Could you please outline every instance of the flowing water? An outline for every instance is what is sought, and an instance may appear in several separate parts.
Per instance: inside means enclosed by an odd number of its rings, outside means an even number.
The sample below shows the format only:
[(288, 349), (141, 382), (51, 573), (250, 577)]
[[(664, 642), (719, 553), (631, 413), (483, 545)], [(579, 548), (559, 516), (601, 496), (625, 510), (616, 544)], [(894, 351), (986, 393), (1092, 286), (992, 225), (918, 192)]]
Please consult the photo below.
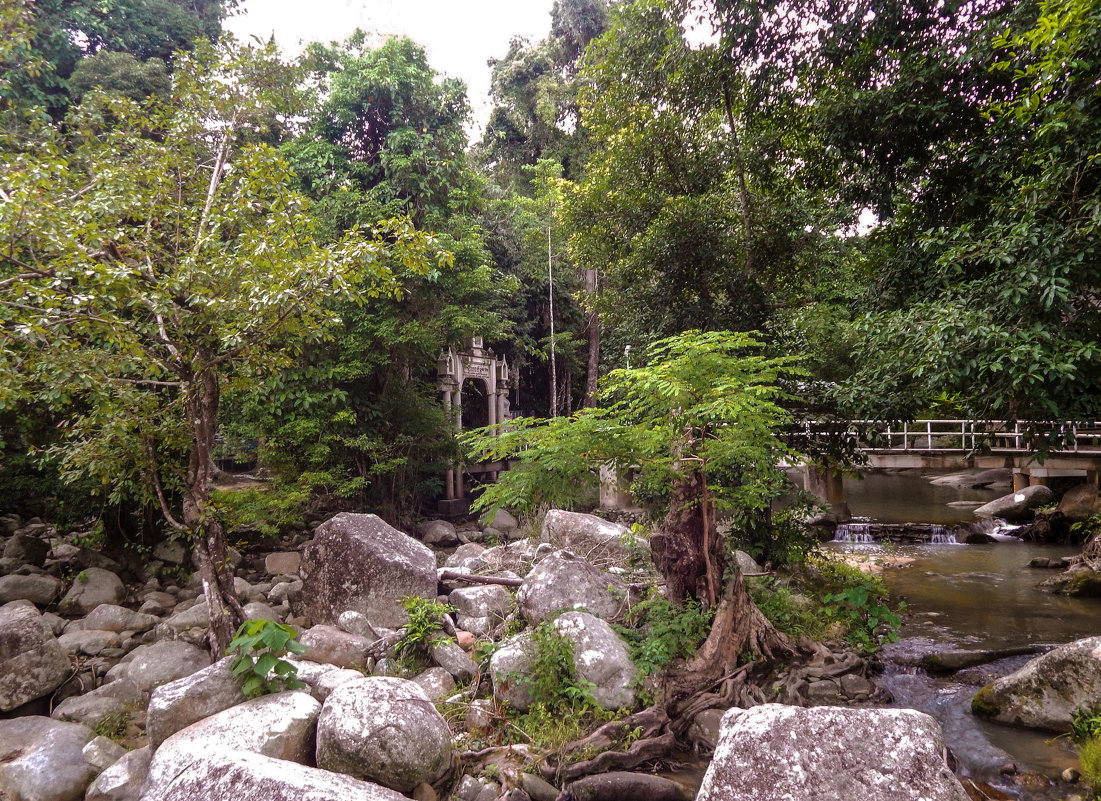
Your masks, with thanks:
[(1048, 788), (1030, 793), (997, 778), (999, 766), (1012, 760), (1019, 768), (1054, 776), (1077, 762), (1066, 738), (1052, 741), (1049, 735), (987, 723), (970, 715), (970, 699), (984, 683), (1019, 668), (1030, 656), (1011, 657), (945, 677), (928, 676), (918, 665), (923, 655), (945, 650), (1001, 650), (1029, 646), (1042, 649), (1101, 632), (1101, 600), (1056, 597), (1039, 591), (1035, 585), (1052, 573), (1027, 567), (1034, 556), (1057, 558), (1074, 553), (1074, 549), (1028, 544), (1001, 534), (1000, 542), (984, 545), (956, 545), (945, 540), (917, 546), (866, 541), (870, 523), (937, 523), (946, 525), (972, 520), (970, 509), (960, 503), (991, 500), (1005, 491), (951, 489), (929, 485), (928, 478), (915, 475), (872, 475), (861, 481), (845, 479), (847, 500), (858, 521), (841, 532), (848, 541), (830, 543), (830, 548), (876, 556), (911, 558), (906, 566), (886, 569), (882, 575), (895, 599), (905, 601), (908, 608), (898, 642), (883, 649), (887, 684), (899, 705), (924, 710), (939, 719), (963, 773), (989, 780), (1019, 798), (1064, 798), (1071, 787)]

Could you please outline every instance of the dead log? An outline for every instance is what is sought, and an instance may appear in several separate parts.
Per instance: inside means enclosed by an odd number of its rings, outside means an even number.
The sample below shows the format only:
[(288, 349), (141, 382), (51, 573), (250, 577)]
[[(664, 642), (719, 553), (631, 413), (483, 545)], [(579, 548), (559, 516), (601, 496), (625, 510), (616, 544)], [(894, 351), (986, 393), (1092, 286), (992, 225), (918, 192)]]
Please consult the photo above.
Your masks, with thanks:
[(489, 585), (499, 585), (511, 587), (520, 587), (523, 583), (522, 579), (518, 579), (502, 577), (475, 575), (446, 570), (440, 573), (438, 577), (438, 581), (462, 581), (470, 583)]

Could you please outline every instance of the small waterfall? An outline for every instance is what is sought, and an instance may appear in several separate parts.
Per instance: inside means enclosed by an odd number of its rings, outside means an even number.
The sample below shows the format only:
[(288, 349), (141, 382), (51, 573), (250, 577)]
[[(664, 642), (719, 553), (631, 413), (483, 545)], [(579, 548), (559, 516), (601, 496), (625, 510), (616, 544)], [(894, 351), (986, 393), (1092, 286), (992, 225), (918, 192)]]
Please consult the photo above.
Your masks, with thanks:
[(835, 542), (858, 543), (873, 543), (874, 539), (871, 532), (871, 526), (866, 523), (850, 523), (848, 524), (841, 524), (837, 526), (834, 539)]
[(1011, 524), (999, 518), (987, 518), (970, 524), (970, 528), (977, 533), (985, 534), (999, 541), (1019, 541), (1019, 537), (1014, 535), (1023, 526)]
[(944, 526), (932, 526), (930, 533), (930, 544), (958, 544), (955, 534), (949, 531)]

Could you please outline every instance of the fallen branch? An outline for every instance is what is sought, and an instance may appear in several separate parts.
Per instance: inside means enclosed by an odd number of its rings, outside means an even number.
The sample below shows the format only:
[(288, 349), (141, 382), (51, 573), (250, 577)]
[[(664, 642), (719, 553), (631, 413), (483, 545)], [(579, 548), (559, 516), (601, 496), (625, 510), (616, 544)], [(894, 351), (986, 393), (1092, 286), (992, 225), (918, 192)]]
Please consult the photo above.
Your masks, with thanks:
[(521, 587), (523, 582), (522, 579), (518, 579), (501, 577), (476, 575), (445, 570), (440, 573), (438, 577), (439, 581), (464, 581), (470, 583), (492, 585), (499, 585), (511, 587)]

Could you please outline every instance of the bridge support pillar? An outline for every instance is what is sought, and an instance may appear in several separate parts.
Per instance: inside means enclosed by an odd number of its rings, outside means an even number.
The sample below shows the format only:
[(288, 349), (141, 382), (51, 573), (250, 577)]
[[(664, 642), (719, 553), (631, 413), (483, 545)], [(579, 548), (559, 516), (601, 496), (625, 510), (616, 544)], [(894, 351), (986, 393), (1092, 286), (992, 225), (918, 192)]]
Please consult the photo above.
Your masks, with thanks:
[(829, 515), (836, 522), (845, 522), (851, 519), (851, 512), (844, 497), (843, 476), (842, 471), (831, 468), (823, 468), (816, 465), (807, 465), (804, 469), (804, 489), (817, 497), (829, 505)]
[(1030, 485), (1030, 477), (1028, 473), (1016, 469), (1012, 474), (1013, 491), (1018, 492), (1024, 489)]

